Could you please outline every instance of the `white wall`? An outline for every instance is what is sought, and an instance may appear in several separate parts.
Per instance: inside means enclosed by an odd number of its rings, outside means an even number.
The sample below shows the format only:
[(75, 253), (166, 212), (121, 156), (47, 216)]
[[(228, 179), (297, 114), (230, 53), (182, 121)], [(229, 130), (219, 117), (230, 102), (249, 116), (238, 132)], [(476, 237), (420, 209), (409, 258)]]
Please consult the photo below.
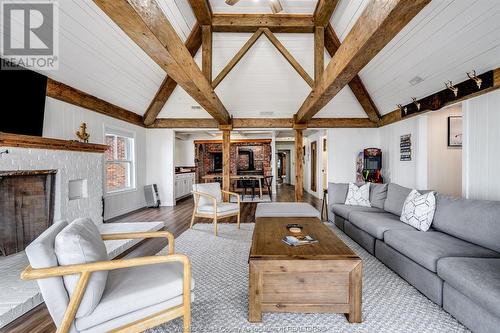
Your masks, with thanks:
[(461, 104), (457, 104), (435, 112), (428, 113), (428, 188), (445, 195), (458, 196), (462, 196), (462, 149), (455, 147), (448, 147), (448, 116), (462, 116), (462, 108)]
[(290, 170), (288, 170), (290, 178), (290, 184), (293, 185), (295, 184), (295, 149), (294, 142), (278, 141), (276, 143), (276, 153), (280, 150), (289, 150), (290, 152), (289, 156), (288, 157), (290, 160)]
[[(386, 183), (393, 182), (410, 188), (427, 189), (427, 119), (424, 115), (415, 117), (379, 128), (380, 134), (380, 145), (383, 155), (382, 175)], [(412, 152), (412, 157), (411, 161), (400, 161), (400, 135), (411, 134)]]
[(183, 140), (176, 138), (175, 141), (175, 166), (195, 166), (195, 151), (194, 140), (190, 139)]
[(337, 183), (346, 182), (354, 182), (356, 179), (356, 158), (359, 152), (368, 147), (380, 147), (379, 128), (360, 128), (358, 129), (338, 128), (336, 129), (327, 129), (328, 160), (328, 181)]
[[(306, 162), (304, 166), (304, 189), (309, 193), (319, 198), (322, 198), (322, 194), (323, 188), (322, 179), (323, 153), (323, 139), (325, 134), (323, 130), (320, 130), (315, 133), (303, 139), (306, 146)], [(311, 150), (311, 143), (316, 141), (317, 146), (316, 151), (317, 155), (316, 166), (316, 191), (311, 191), (311, 163), (312, 159)]]
[(155, 129), (147, 131), (146, 135), (147, 149), (147, 183), (152, 184), (154, 183), (158, 185), (159, 194), (162, 206), (175, 206), (175, 195), (174, 191), (175, 177), (174, 161), (175, 151), (175, 132), (170, 129)]
[(134, 133), (135, 137), (135, 150), (136, 162), (135, 166), (136, 178), (136, 189), (134, 190), (105, 195), (105, 220), (141, 208), (145, 206), (145, 201), (143, 187), (146, 183), (146, 129), (123, 121), (96, 113), (80, 107), (47, 97), (46, 99), (43, 135), (45, 137), (57, 138), (71, 140), (77, 139), (75, 133), (83, 121), (87, 124), (87, 130), (90, 135), (90, 142), (95, 143), (104, 143), (104, 130), (106, 126), (125, 130)]
[(473, 99), (468, 100), (463, 103), (464, 127), (463, 158), (463, 193), (465, 197), (477, 199), (500, 200), (500, 178), (498, 174), (500, 160), (500, 91), (498, 90)]

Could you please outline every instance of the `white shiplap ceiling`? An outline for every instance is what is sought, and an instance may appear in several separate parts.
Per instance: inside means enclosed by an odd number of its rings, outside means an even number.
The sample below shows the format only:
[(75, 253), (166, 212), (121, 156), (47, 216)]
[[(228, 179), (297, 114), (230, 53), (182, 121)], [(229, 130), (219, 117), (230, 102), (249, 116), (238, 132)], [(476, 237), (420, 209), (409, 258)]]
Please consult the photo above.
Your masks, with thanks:
[[(443, 82), (447, 80), (458, 82), (466, 79), (465, 72), (474, 69), (480, 73), (500, 66), (500, 0), (434, 0), (416, 17), (361, 71), (360, 76), (380, 112), (384, 114), (394, 110), (396, 103), (408, 103), (412, 96), (419, 98), (444, 88)], [(153, 61), (90, 0), (60, 0), (60, 33), (59, 71), (43, 73), (54, 79), (142, 115), (147, 108), (165, 76), (165, 72)], [(229, 112), (236, 117), (262, 117), (261, 112), (265, 112), (270, 117), (291, 117), (297, 110), (311, 89), (267, 40), (263, 35), (216, 90)], [(195, 18), (187, 0), (156, 0), (183, 41), (187, 38), (195, 22)], [(214, 38), (214, 78), (246, 41), (251, 34), (227, 33), (215, 33)], [(340, 0), (331, 22), (340, 39), (344, 39), (370, 0)], [(309, 74), (313, 77), (313, 34), (277, 34), (278, 39), (284, 44)], [(342, 90), (316, 117), (367, 117), (348, 87)], [(159, 117), (210, 117), (205, 111), (191, 108), (196, 102), (177, 86)], [(266, 1), (242, 0), (235, 6), (227, 6), (223, 0), (210, 0), (214, 12), (267, 13), (271, 12)], [(282, 0), (286, 13), (312, 13), (316, 5), (316, 0)], [(408, 82), (417, 75), (424, 81), (413, 86)], [(195, 58), (199, 65), (201, 56), (200, 51)]]

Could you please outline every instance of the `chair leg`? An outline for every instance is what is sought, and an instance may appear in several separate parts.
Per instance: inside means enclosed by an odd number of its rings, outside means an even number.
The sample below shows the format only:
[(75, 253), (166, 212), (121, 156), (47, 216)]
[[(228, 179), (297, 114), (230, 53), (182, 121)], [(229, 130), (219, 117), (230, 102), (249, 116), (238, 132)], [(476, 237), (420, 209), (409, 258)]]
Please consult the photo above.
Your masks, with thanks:
[(183, 333), (190, 333), (191, 331), (190, 326), (191, 328), (191, 318), (190, 314), (186, 314), (186, 312), (183, 317)]
[(215, 216), (213, 220), (214, 226), (215, 236), (218, 236), (217, 221), (217, 216)]
[(237, 224), (239, 230), (240, 228), (240, 212), (238, 212), (237, 219)]

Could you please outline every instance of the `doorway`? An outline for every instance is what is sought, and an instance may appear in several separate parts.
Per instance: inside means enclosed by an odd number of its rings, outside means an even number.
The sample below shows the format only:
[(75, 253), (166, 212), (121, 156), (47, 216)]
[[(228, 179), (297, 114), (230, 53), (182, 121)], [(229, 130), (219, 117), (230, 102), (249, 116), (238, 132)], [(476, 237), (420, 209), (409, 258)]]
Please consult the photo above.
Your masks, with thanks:
[(312, 141), (310, 147), (310, 152), (311, 158), (310, 169), (311, 167), (310, 174), (310, 187), (311, 191), (316, 192), (317, 190), (317, 141)]
[(290, 167), (291, 162), (290, 159), (291, 155), (290, 150), (278, 150), (277, 155), (276, 161), (277, 167), (277, 184), (291, 184), (290, 174), (291, 166)]

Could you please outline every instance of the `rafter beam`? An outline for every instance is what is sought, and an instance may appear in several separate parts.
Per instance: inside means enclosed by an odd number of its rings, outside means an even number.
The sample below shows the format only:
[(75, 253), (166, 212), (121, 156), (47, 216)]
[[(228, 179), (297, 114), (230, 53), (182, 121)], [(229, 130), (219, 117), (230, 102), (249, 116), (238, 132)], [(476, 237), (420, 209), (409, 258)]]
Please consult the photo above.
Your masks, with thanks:
[(316, 26), (326, 27), (327, 26), (334, 11), (339, 1), (337, 0), (319, 0), (317, 3), (313, 16), (314, 16), (314, 22)]
[(279, 33), (287, 32), (294, 33), (312, 33), (314, 30), (314, 20), (312, 15), (298, 14), (223, 14), (215, 13), (212, 17), (212, 24), (214, 32), (254, 32), (261, 28), (269, 28), (272, 32)]
[(318, 112), (346, 85), (351, 81), (364, 66), (391, 40), (396, 36), (399, 31), (428, 4), (431, 0), (399, 0), (383, 1), (371, 0), (354, 26), (331, 60), (324, 73), (320, 82), (308, 96), (298, 111), (296, 119), (300, 122), (305, 122), (309, 120)]
[[(154, 97), (144, 115), (144, 124), (147, 126), (151, 125), (157, 117), (161, 111), (177, 85), (177, 83), (171, 76), (167, 75)], [(196, 23), (193, 29), (187, 39), (185, 43), (186, 48), (189, 50), (190, 54), (194, 57), (198, 51), (202, 43), (201, 31), (201, 27)]]
[(188, 0), (198, 23), (201, 25), (210, 25), (212, 22), (212, 10), (210, 5), (209, 0)]
[(324, 53), (325, 47), (324, 43), (325, 31), (324, 27), (320, 26), (316, 26), (314, 34), (314, 80), (315, 84), (319, 82), (324, 70)]
[(144, 126), (142, 119), (142, 116), (115, 105), (96, 97), (57, 81), (47, 78), (47, 83), (46, 96), (71, 104), (117, 119), (139, 126)]
[[(366, 118), (313, 118), (305, 124), (300, 124), (302, 129), (309, 128), (370, 128), (377, 127), (377, 123), (372, 122)], [(148, 128), (213, 128), (225, 129), (220, 127), (217, 122), (209, 118), (159, 118)], [(292, 128), (296, 127), (292, 118), (234, 118), (232, 124), (232, 129), (255, 128)]]
[(212, 82), (212, 29), (210, 25), (203, 25), (202, 28), (202, 72), (209, 82)]
[(159, 65), (194, 99), (213, 117), (220, 123), (225, 124), (230, 122), (230, 116), (224, 106), (199, 68), (158, 5), (155, 0), (136, 1), (132, 0), (116, 0), (112, 1), (100, 0), (93, 0), (121, 29)]
[(229, 73), (236, 65), (248, 51), (258, 39), (261, 35), (263, 33), (263, 29), (258, 29), (249, 39), (224, 68), (217, 76), (212, 83), (212, 87), (215, 89), (220, 83)]
[[(349, 86), (351, 90), (370, 120), (375, 122), (380, 120), (380, 114), (375, 104), (371, 98), (358, 74), (349, 82)], [(324, 34), (325, 42), (325, 47), (330, 55), (332, 58), (339, 47), (341, 43), (336, 34), (331, 24), (328, 24)]]
[(311, 88), (314, 87), (314, 81), (304, 69), (285, 47), (276, 37), (269, 28), (263, 28), (264, 33), (269, 40), (285, 58), (290, 64), (297, 72), (306, 82)]

